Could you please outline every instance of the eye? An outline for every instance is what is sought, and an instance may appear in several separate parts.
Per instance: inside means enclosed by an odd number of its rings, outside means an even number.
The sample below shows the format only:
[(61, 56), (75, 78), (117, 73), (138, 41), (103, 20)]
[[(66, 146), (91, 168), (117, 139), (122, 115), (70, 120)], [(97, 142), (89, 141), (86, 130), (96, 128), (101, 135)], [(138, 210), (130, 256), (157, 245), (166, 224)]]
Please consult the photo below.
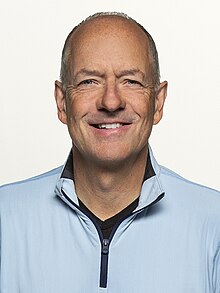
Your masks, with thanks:
[(93, 84), (96, 82), (92, 79), (88, 79), (81, 81), (78, 85), (78, 86), (82, 85), (83, 86), (88, 86)]
[(142, 86), (142, 83), (136, 80), (128, 79), (124, 82), (129, 85), (133, 85), (136, 86), (134, 85), (141, 86)]

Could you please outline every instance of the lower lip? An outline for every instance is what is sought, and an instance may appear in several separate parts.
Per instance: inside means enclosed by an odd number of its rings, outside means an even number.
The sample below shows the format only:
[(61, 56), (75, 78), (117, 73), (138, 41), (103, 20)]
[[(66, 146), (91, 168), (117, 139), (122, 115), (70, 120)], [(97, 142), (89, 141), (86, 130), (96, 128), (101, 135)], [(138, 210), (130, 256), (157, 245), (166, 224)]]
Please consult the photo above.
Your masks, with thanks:
[(95, 135), (98, 135), (102, 137), (108, 137), (114, 135), (121, 135), (127, 131), (131, 126), (131, 124), (129, 124), (127, 125), (121, 126), (117, 128), (112, 128), (108, 129), (104, 128), (96, 128), (92, 126), (91, 127), (93, 131), (94, 134), (95, 132)]

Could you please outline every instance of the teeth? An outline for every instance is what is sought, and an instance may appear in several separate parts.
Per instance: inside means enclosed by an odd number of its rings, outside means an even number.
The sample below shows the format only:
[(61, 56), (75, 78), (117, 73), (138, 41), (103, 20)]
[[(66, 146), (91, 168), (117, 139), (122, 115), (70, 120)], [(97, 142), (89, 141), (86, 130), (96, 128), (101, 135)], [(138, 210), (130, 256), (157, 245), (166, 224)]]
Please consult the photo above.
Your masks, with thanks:
[(103, 129), (113, 129), (118, 128), (123, 125), (119, 123), (113, 123), (111, 124), (100, 124), (99, 123), (98, 128)]

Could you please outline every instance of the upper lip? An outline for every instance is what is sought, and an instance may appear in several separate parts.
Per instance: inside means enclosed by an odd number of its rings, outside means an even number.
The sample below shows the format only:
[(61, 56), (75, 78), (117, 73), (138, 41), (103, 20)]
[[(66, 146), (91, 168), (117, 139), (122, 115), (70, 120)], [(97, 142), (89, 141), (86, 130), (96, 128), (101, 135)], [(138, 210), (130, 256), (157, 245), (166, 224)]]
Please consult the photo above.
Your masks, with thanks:
[(92, 119), (88, 119), (87, 123), (90, 125), (94, 125), (109, 124), (119, 123), (120, 124), (132, 124), (134, 120), (135, 119)]
[(95, 122), (89, 123), (91, 125), (96, 124), (94, 125), (109, 124), (131, 124), (131, 122), (125, 121), (103, 121), (99, 122)]

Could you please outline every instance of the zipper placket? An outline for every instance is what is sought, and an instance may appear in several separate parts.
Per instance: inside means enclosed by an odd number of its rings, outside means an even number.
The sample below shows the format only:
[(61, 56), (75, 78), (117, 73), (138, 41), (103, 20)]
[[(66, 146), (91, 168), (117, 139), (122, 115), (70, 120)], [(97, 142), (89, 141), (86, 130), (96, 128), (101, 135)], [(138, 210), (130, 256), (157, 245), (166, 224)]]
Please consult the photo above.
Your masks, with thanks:
[(78, 205), (74, 203), (70, 197), (65, 193), (63, 189), (61, 189), (61, 191), (66, 200), (72, 205), (88, 217), (92, 222), (97, 230), (101, 244), (101, 255), (100, 274), (100, 278), (99, 287), (104, 288), (108, 287), (107, 286), (107, 282), (108, 266), (108, 258), (109, 252), (110, 238), (108, 239), (104, 239), (103, 236), (101, 229), (94, 219), (85, 211), (78, 206)]
[(101, 254), (100, 275), (100, 282), (99, 286), (102, 288), (106, 288), (107, 286), (108, 265), (109, 249), (110, 244), (117, 229), (124, 220), (132, 215), (136, 214), (140, 212), (148, 207), (152, 206), (164, 197), (164, 193), (163, 193), (156, 198), (152, 203), (144, 207), (121, 219), (113, 228), (110, 235), (109, 239), (104, 239), (103, 236), (101, 229), (94, 219), (87, 213), (72, 201), (72, 200), (61, 188), (61, 191), (63, 195), (68, 202), (87, 216), (92, 222), (96, 228), (101, 242)]
[(100, 274), (100, 287), (102, 288), (106, 288), (107, 286), (107, 280), (108, 268), (108, 264), (109, 246), (110, 242), (109, 239), (102, 239), (101, 259)]

